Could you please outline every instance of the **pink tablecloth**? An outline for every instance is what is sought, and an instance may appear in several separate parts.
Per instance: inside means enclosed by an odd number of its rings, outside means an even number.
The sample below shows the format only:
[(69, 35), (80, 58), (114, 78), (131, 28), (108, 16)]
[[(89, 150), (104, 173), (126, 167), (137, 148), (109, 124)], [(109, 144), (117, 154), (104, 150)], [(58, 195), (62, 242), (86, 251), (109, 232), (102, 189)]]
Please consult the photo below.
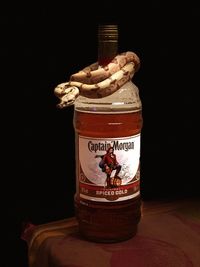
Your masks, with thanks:
[(95, 243), (83, 240), (79, 237), (76, 220), (72, 218), (30, 228), (29, 236), (27, 233), (29, 252), (29, 267), (125, 267), (200, 267), (200, 199), (187, 199), (176, 201), (165, 201), (143, 202), (142, 207), (142, 217), (139, 226), (137, 235), (128, 241), (112, 244), (107, 244)]

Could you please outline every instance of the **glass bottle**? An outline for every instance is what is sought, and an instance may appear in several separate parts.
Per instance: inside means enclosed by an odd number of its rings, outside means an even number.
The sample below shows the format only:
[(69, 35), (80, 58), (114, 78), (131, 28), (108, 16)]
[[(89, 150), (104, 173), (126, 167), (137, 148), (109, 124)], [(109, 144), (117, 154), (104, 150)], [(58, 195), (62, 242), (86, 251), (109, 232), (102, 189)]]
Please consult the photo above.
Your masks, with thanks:
[[(85, 238), (97, 242), (116, 242), (129, 239), (136, 234), (141, 215), (140, 176), (140, 135), (142, 127), (142, 107), (137, 86), (131, 81), (129, 81), (113, 94), (103, 98), (95, 99), (80, 96), (76, 99), (74, 107), (74, 116), (73, 120), (75, 132), (76, 154), (76, 192), (74, 197), (75, 213), (79, 226), (80, 234)], [(117, 53), (118, 35), (118, 29), (117, 25), (100, 25), (98, 32), (98, 58), (99, 64), (103, 66), (113, 59)], [(115, 160), (108, 165), (110, 153), (113, 149)]]

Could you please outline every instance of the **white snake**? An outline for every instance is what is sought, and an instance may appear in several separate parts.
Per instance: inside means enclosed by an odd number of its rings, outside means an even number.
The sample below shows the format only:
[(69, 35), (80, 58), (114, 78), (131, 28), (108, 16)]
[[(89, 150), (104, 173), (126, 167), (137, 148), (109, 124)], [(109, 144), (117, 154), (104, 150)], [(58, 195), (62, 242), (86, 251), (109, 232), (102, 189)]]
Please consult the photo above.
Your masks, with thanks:
[(129, 51), (117, 55), (108, 65), (102, 67), (97, 63), (92, 64), (80, 71), (72, 75), (71, 76), (69, 82), (62, 83), (57, 85), (54, 90), (55, 95), (60, 99), (60, 103), (57, 105), (60, 109), (74, 104), (75, 101), (79, 94), (80, 95), (85, 96), (89, 98), (101, 98), (110, 95), (119, 89), (122, 85), (131, 80), (134, 74), (138, 69), (140, 65), (140, 60), (138, 56), (133, 52)]

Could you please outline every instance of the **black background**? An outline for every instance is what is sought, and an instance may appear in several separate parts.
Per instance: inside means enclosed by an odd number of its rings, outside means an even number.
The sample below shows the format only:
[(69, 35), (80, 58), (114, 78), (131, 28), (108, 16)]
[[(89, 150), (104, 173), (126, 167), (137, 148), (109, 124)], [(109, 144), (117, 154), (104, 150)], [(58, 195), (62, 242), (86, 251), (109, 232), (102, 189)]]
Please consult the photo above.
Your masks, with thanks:
[(7, 266), (22, 266), (27, 266), (27, 250), (26, 243), (20, 239), (21, 227), (23, 222), (29, 221), (35, 224), (39, 224), (69, 217), (74, 215), (73, 204), (73, 198), (75, 191), (74, 130), (73, 127), (73, 107), (62, 110), (55, 108), (58, 101), (53, 92), (55, 85), (68, 80), (71, 74), (96, 61), (97, 57), (97, 28), (99, 23), (117, 23), (119, 27), (119, 52), (130, 51), (136, 52), (141, 60), (141, 68), (132, 80), (139, 87), (143, 108), (143, 115), (144, 123), (141, 144), (141, 192), (143, 200), (177, 197), (187, 197), (199, 195), (198, 178), (198, 134), (197, 129), (199, 121), (198, 115), (199, 67), (199, 29), (200, 9), (191, 1), (187, 3), (174, 4), (167, 1), (155, 1), (117, 2), (113, 1), (77, 2), (56, 3), (47, 5), (21, 4), (11, 5), (1, 10), (1, 47), (2, 79), (6, 83), (1, 87), (3, 95), (1, 101), (6, 124), (6, 152), (4, 157), (8, 164), (4, 178), (7, 188), (3, 203), (6, 203), (6, 224), (8, 228), (6, 235), (9, 242), (8, 250), (12, 249), (11, 257), (7, 257)]

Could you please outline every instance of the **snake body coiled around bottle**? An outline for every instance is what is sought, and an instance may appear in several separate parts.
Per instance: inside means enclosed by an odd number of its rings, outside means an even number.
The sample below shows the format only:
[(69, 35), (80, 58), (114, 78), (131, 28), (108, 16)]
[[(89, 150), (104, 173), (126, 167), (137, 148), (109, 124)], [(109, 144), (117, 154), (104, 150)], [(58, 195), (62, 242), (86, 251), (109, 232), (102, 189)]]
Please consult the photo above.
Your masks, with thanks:
[(72, 74), (69, 81), (57, 85), (54, 89), (54, 94), (58, 97), (60, 101), (56, 107), (63, 108), (73, 105), (77, 97), (80, 95), (90, 98), (100, 98), (105, 97), (112, 94), (120, 88), (127, 82), (132, 79), (135, 73), (140, 67), (140, 59), (134, 52), (128, 51), (123, 53), (118, 54), (110, 63), (103, 67), (99, 66), (98, 62), (90, 65), (89, 66), (74, 74)]

